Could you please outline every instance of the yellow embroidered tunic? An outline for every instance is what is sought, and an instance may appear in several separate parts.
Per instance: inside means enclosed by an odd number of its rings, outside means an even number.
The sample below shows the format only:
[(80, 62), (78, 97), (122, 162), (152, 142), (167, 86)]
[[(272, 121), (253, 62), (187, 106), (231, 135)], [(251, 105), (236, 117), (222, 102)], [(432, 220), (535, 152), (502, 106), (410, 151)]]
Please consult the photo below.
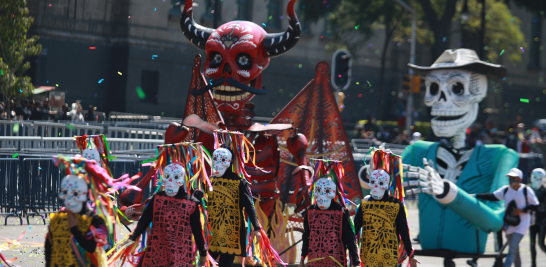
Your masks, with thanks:
[[(52, 248), (50, 261), (52, 266), (79, 266), (71, 246), (71, 240), (72, 234), (68, 226), (67, 213), (60, 212), (58, 213), (54, 213), (50, 215), (49, 238), (51, 238), (51, 242)], [(93, 217), (85, 215), (78, 214), (78, 229), (83, 233), (88, 232), (92, 221)]]
[(398, 248), (399, 242), (397, 234), (395, 221), (399, 212), (400, 207), (399, 203), (380, 201), (368, 201), (362, 203), (361, 207), (363, 219), (361, 245), (361, 260), (364, 266), (396, 266), (398, 262)]
[(245, 217), (243, 213), (243, 207), (248, 215), (254, 227), (254, 230), (259, 229), (259, 225), (253, 203), (248, 182), (240, 178), (233, 173), (227, 173), (221, 178), (213, 178), (212, 183), (214, 190), (208, 193), (208, 217), (211, 230), (213, 234), (209, 247), (209, 251), (218, 253), (229, 254), (240, 256), (246, 256), (246, 236)]

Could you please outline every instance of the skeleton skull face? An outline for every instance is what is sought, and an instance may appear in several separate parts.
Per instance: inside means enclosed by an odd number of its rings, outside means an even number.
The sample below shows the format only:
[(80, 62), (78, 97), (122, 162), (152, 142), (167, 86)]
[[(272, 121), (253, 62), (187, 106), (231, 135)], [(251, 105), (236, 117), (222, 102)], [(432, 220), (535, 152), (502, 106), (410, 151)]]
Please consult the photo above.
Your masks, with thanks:
[(444, 137), (452, 137), (459, 133), (463, 132), (476, 120), (478, 113), (478, 104), (485, 97), (487, 90), (487, 79), (485, 75), (480, 74), (461, 69), (452, 69), (450, 70), (432, 70), (426, 77), (426, 93), (424, 101), (425, 105), (432, 107), (431, 115), (434, 117), (431, 122), (432, 129), (437, 136)]
[(381, 169), (377, 169), (372, 172), (370, 176), (369, 182), (369, 186), (371, 190), (371, 194), (373, 198), (378, 200), (382, 199), (384, 195), (386, 190), (388, 190), (388, 189), (390, 185), (390, 176), (385, 170)]
[(231, 165), (232, 158), (232, 154), (228, 149), (224, 148), (219, 148), (214, 151), (213, 156), (213, 165), (212, 167), (213, 171), (212, 176), (215, 177), (221, 177)]
[(73, 175), (68, 175), (62, 179), (61, 184), (61, 191), (59, 195), (60, 199), (64, 200), (65, 208), (69, 210), (74, 213), (79, 213), (82, 209), (84, 204), (87, 200), (88, 186), (86, 182), (83, 178)]
[(97, 162), (98, 163), (100, 163), (100, 156), (98, 151), (94, 149), (85, 149), (82, 154), (83, 158), (84, 158), (87, 160), (93, 160)]
[(327, 210), (330, 206), (332, 201), (335, 197), (337, 186), (331, 178), (321, 178), (316, 181), (315, 187), (315, 194), (318, 207), (322, 210)]
[(537, 168), (532, 171), (530, 179), (531, 183), (531, 187), (534, 189), (540, 189), (541, 186), (546, 183), (546, 172), (544, 169), (540, 168)]
[(180, 187), (182, 187), (187, 190), (185, 173), (185, 169), (181, 165), (172, 163), (166, 166), (164, 170), (164, 176), (163, 180), (165, 187), (165, 191), (167, 195), (172, 197), (176, 195), (179, 191)]

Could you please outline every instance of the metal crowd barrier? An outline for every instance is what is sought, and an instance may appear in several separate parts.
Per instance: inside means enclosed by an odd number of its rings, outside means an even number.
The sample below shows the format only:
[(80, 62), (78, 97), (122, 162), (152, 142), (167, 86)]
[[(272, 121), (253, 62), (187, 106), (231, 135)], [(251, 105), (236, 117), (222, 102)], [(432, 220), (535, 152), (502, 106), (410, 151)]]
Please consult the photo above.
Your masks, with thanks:
[[(7, 226), (8, 218), (13, 217), (19, 218), (21, 225), (23, 224), (23, 217), (26, 217), (27, 224), (30, 224), (30, 218), (33, 217), (41, 218), (42, 222), (46, 225), (46, 218), (48, 214), (56, 212), (62, 207), (63, 203), (58, 197), (60, 190), (60, 182), (64, 176), (57, 167), (53, 164), (52, 157), (55, 153), (48, 154), (21, 154), (14, 158), (12, 154), (0, 153), (0, 186), (2, 186), (2, 190), (0, 190), (1, 215), (5, 216), (5, 223)], [(148, 158), (142, 157), (131, 159), (123, 158), (111, 160), (109, 165), (114, 179), (126, 174), (132, 176), (141, 172), (143, 177), (151, 167), (141, 167), (141, 162)], [(144, 190), (144, 197), (147, 198), (157, 189), (150, 183)], [(124, 190), (119, 190), (120, 194)]]
[(146, 128), (138, 128), (111, 126), (107, 124), (89, 123), (60, 123), (40, 121), (0, 121), (0, 136), (9, 136), (30, 137), (34, 136), (43, 137), (69, 137), (87, 135), (94, 135), (103, 134), (108, 137), (118, 138), (163, 139), (166, 127), (164, 123), (162, 124), (157, 123), (155, 128), (150, 124), (145, 125)]
[[(41, 150), (45, 150), (45, 152), (54, 150), (59, 152), (70, 151), (78, 148), (77, 147), (73, 137), (46, 137), (34, 136), (30, 137), (26, 136), (25, 137), (9, 136), (0, 136), (0, 150), (30, 151), (34, 150), (38, 152)], [(113, 151), (129, 151), (150, 150), (154, 150), (157, 145), (163, 144), (163, 139), (141, 139), (119, 138), (111, 138), (107, 137), (107, 141), (110, 149)]]

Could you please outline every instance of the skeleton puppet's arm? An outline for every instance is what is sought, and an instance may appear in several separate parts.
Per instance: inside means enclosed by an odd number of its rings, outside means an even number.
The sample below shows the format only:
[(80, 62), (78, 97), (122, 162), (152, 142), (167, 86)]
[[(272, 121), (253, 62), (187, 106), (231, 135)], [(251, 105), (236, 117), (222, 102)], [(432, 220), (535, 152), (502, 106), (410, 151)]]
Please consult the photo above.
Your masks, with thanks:
[[(409, 194), (424, 193), (431, 194), (439, 202), (444, 205), (475, 226), (485, 231), (498, 231), (502, 228), (503, 222), (501, 213), (493, 208), (496, 204), (490, 204), (489, 206), (478, 200), (456, 185), (451, 182), (440, 178), (440, 176), (428, 163), (426, 159), (422, 159), (424, 168), (419, 168), (404, 164), (405, 173), (404, 174), (404, 186), (417, 186), (417, 188), (409, 190), (405, 193)], [(499, 187), (499, 182), (505, 173), (517, 163), (517, 157), (514, 162), (514, 158), (511, 154), (507, 153), (499, 160), (498, 168), (492, 181), (492, 191)], [(410, 163), (411, 159), (403, 157), (405, 163)]]

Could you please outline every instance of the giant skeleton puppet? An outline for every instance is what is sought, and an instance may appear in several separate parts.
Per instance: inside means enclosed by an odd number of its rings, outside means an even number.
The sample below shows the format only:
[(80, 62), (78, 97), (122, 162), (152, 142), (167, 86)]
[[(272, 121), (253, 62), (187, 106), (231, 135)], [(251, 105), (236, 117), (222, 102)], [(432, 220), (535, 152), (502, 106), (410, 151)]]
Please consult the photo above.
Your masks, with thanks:
[(407, 147), (402, 155), (404, 165), (406, 185), (419, 186), (407, 193), (419, 193), (420, 241), (423, 250), (444, 249), (467, 253), (484, 253), (488, 232), (502, 230), (504, 205), (498, 202), (481, 202), (469, 194), (490, 193), (509, 183), (505, 175), (512, 168), (517, 167), (519, 157), (516, 152), (502, 145), (489, 145), (477, 146), (471, 149), (465, 148), (465, 130), (476, 120), (480, 103), (486, 95), (488, 78), (502, 78), (506, 71), (502, 66), (480, 61), (474, 50), (464, 49), (457, 50), (447, 50), (429, 67), (409, 65), (416, 74), (426, 74), (426, 93), (424, 101), (427, 106), (432, 107), (432, 129), (437, 136), (454, 139), (452, 148), (440, 142), (430, 142), (418, 141)]

